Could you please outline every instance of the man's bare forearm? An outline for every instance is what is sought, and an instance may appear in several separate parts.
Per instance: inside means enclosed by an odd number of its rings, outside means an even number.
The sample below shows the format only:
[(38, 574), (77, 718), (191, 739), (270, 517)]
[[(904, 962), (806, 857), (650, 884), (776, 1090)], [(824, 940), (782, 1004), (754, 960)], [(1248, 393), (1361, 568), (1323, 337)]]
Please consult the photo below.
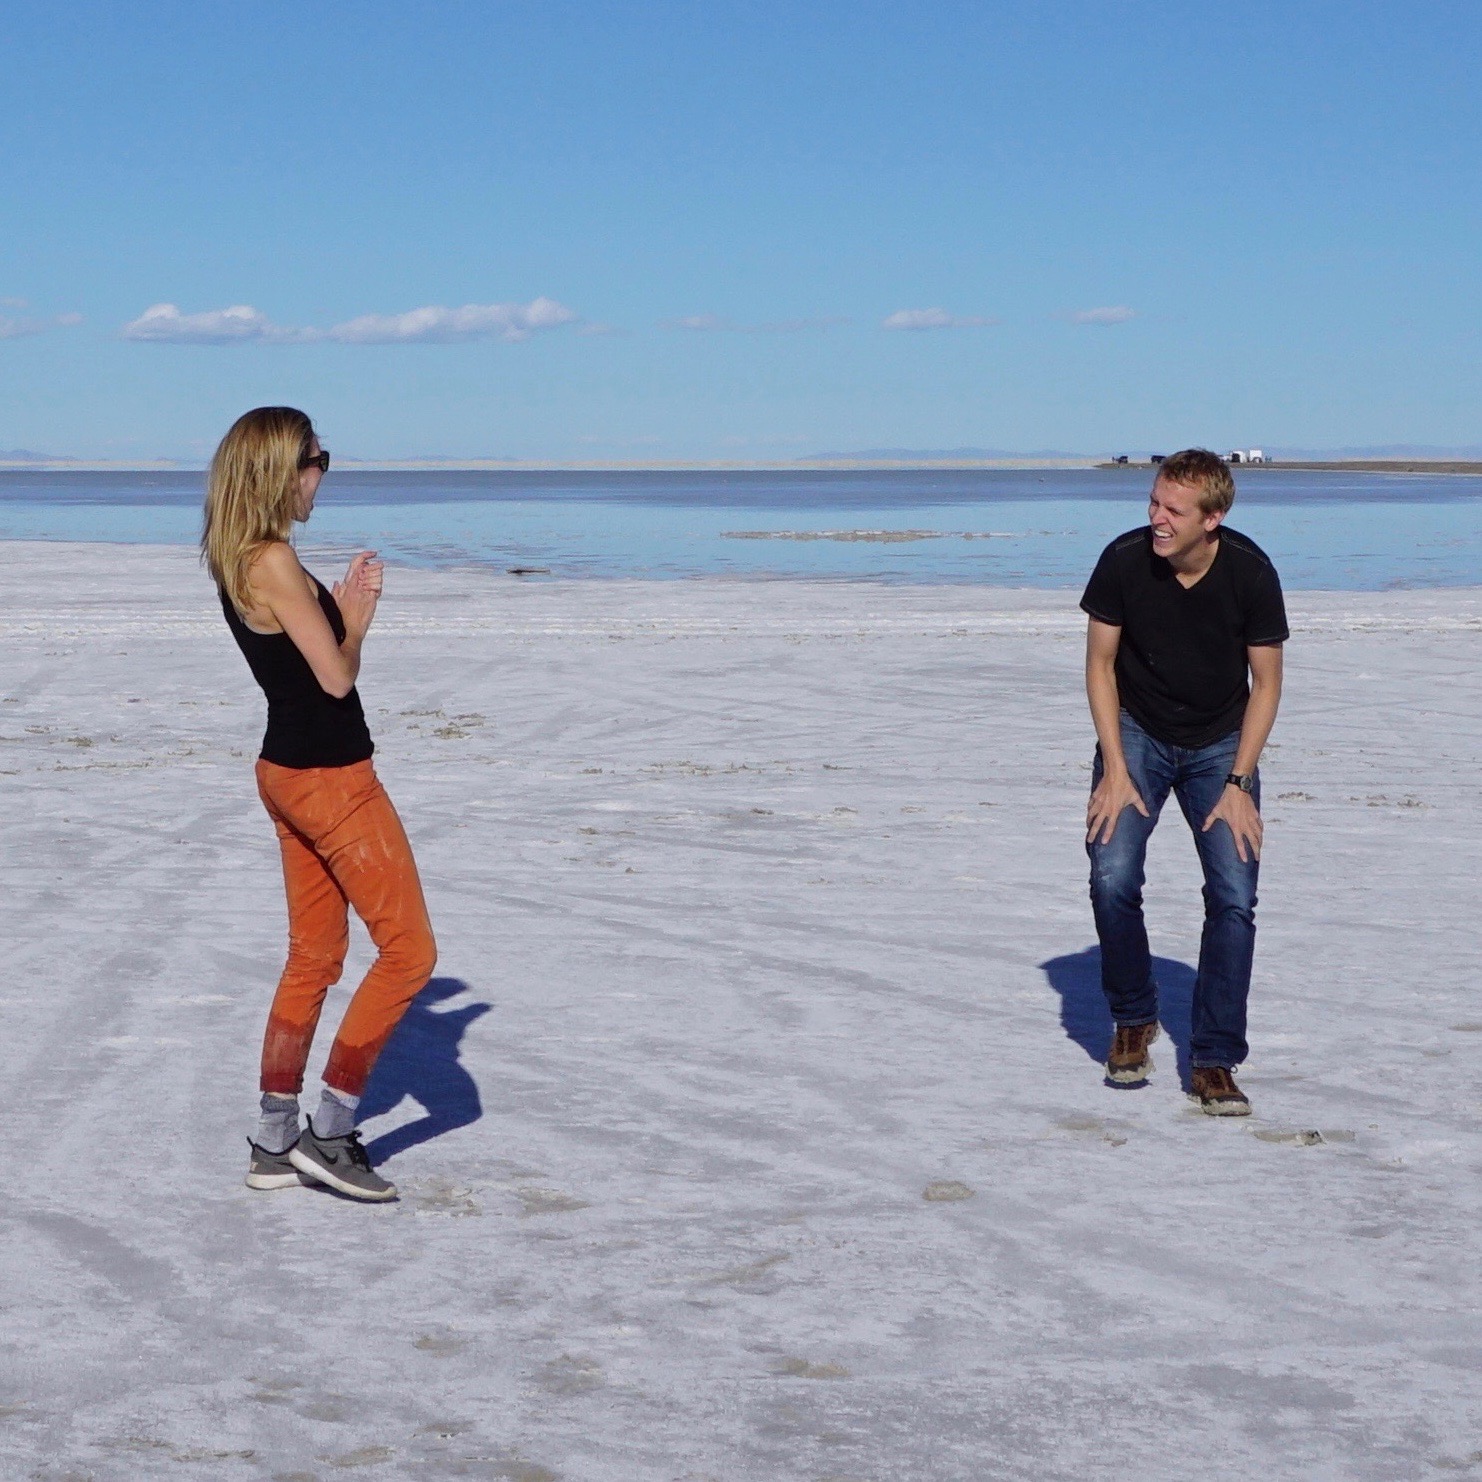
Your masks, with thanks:
[(1251, 691), (1240, 733), (1233, 771), (1241, 775), (1250, 775), (1256, 768), (1275, 721), (1282, 693), (1283, 657), (1279, 645), (1264, 649), (1251, 648)]
[(1093, 657), (1087, 663), (1086, 686), (1089, 705), (1101, 750), (1104, 770), (1114, 772), (1126, 772), (1126, 764), (1121, 742), (1120, 703), (1114, 665)]
[(1264, 747), (1274, 725), (1280, 700), (1280, 683), (1262, 683), (1258, 681), (1253, 684), (1241, 729), (1233, 770), (1240, 775), (1249, 775), (1255, 771)]

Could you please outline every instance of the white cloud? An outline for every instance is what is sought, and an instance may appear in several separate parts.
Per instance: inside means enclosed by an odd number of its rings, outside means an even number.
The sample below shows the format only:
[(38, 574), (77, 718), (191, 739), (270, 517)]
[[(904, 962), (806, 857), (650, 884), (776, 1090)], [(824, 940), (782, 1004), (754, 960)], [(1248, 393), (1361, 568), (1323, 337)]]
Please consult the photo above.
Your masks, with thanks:
[(1070, 317), (1073, 323), (1106, 326), (1124, 323), (1136, 317), (1134, 309), (1126, 306), (1104, 306), (1074, 312)]
[(479, 339), (524, 340), (537, 331), (569, 323), (578, 317), (574, 311), (552, 299), (540, 297), (527, 304), (508, 303), (480, 305), (472, 304), (453, 309), (433, 305), (390, 316), (364, 315), (323, 331), (321, 338), (344, 343), (384, 343), (449, 342)]
[(140, 341), (205, 344), (258, 343), (297, 344), (324, 342), (367, 344), (468, 341), (480, 339), (525, 340), (534, 332), (570, 322), (578, 317), (574, 311), (552, 299), (540, 297), (527, 304), (471, 304), (456, 308), (426, 306), (395, 315), (366, 314), (327, 328), (278, 326), (248, 304), (187, 315), (170, 303), (155, 304), (120, 330), (122, 338)]
[(954, 316), (938, 306), (921, 309), (902, 309), (887, 316), (882, 322), (881, 327), (888, 330), (925, 330), (992, 326), (1001, 322), (995, 318), (980, 316)]
[(703, 314), (683, 317), (666, 323), (666, 327), (681, 329), (696, 332), (727, 331), (735, 328), (731, 323), (713, 314)]
[(175, 304), (160, 303), (152, 306), (136, 319), (125, 325), (120, 332), (122, 338), (141, 341), (206, 344), (222, 344), (255, 341), (292, 341), (301, 337), (301, 332), (275, 326), (259, 311), (246, 304), (193, 314), (183, 314)]
[[(69, 327), (83, 322), (83, 316), (76, 313), (65, 313), (51, 318), (13, 317), (0, 315), (0, 340), (20, 338), (42, 334), (55, 327)], [(29, 307), (25, 300), (17, 299), (0, 299), (0, 306), (21, 309)]]

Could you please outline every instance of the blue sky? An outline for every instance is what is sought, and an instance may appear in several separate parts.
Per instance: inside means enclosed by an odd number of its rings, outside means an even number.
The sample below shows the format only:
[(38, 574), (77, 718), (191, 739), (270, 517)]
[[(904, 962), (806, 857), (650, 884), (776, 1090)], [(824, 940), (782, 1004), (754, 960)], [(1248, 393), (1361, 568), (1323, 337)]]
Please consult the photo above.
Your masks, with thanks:
[(869, 447), (1130, 450), (1194, 443), (1303, 447), (1482, 444), (1481, 106), (1475, 78), (1482, 10), (1476, 3), (1088, 4), (563, 3), (61, 4), (5, 13), (6, 86), (0, 99), (0, 445), (97, 457), (202, 456), (246, 406), (287, 400), (308, 409), (335, 450), (362, 457), (503, 455), (555, 459), (771, 459)]

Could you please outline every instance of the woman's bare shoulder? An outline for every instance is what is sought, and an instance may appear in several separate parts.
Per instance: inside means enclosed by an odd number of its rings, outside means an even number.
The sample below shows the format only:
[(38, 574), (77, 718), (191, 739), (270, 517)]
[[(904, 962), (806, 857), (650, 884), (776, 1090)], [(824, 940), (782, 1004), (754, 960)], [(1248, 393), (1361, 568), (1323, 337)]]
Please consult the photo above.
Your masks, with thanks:
[(249, 584), (256, 589), (271, 589), (289, 585), (303, 586), (306, 575), (292, 546), (283, 541), (270, 541), (262, 544), (248, 560), (246, 571)]
[(259, 544), (248, 559), (248, 569), (252, 571), (298, 571), (302, 569), (295, 550), (287, 541), (269, 540)]
[(248, 625), (264, 632), (280, 631), (280, 615), (283, 610), (297, 607), (302, 601), (317, 602), (317, 589), (300, 563), (294, 549), (284, 541), (271, 541), (263, 544), (248, 560), (246, 575), (251, 606), (241, 614)]

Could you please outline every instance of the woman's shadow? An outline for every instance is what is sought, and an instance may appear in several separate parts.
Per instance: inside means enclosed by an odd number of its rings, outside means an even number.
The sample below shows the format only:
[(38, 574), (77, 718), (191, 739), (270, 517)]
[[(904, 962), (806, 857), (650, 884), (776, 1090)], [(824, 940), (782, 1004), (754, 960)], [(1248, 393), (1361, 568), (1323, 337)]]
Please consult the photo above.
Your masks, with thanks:
[[(1081, 1046), (1095, 1063), (1105, 1064), (1115, 1027), (1101, 985), (1100, 947), (1091, 946), (1078, 953), (1052, 958), (1040, 966), (1061, 998), (1061, 1022), (1069, 1038)], [(1179, 960), (1157, 957), (1152, 958), (1153, 975), (1158, 987), (1159, 1021), (1175, 1047), (1178, 1076), (1184, 1089), (1189, 1086), (1192, 994), (1197, 970)]]
[(469, 989), (460, 979), (435, 977), (418, 993), (377, 1060), (358, 1110), (362, 1120), (390, 1112), (407, 1096), (423, 1106), (428, 1115), (376, 1137), (365, 1149), (373, 1162), (382, 1162), (413, 1146), (479, 1120), (483, 1113), (478, 1087), (459, 1059), (459, 1045), (468, 1026), (492, 1008), (488, 1003), (477, 1002), (439, 1012), (433, 1006)]

